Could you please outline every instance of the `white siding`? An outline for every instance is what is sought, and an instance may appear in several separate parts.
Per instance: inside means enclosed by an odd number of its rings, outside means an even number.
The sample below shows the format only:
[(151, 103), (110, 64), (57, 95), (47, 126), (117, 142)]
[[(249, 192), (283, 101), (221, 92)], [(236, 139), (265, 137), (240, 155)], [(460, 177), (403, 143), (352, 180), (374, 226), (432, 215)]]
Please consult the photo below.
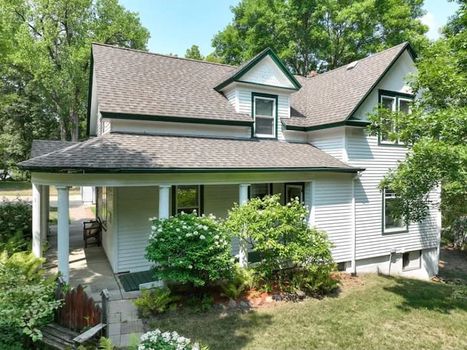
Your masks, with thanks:
[[(380, 182), (389, 169), (394, 169), (398, 162), (405, 158), (406, 149), (402, 147), (384, 145), (379, 147), (377, 137), (370, 137), (361, 129), (352, 128), (347, 131), (347, 143), (348, 163), (354, 166), (366, 168), (361, 177), (356, 183), (356, 221), (357, 243), (357, 259), (388, 255), (393, 248), (399, 252), (436, 247), (438, 243), (436, 221), (437, 210), (433, 208), (430, 217), (423, 223), (414, 223), (409, 225), (409, 232), (402, 233), (382, 234), (382, 219), (383, 213), (382, 194), (378, 187)], [(433, 194), (434, 200), (437, 195)]]
[(308, 133), (308, 142), (312, 144), (316, 147), (322, 150), (336, 158), (340, 160), (345, 161), (346, 160), (345, 149), (345, 129), (341, 127), (337, 128), (333, 128), (314, 131)]
[[(311, 225), (325, 231), (333, 245), (332, 252), (334, 258), (336, 262), (351, 261), (352, 253), (352, 175), (346, 175), (344, 176), (331, 176), (327, 178), (318, 178), (313, 181), (313, 191), (312, 196), (314, 223), (311, 219)], [(311, 189), (307, 188), (307, 192), (311, 192)], [(311, 193), (305, 193), (306, 197)]]
[(149, 219), (158, 215), (158, 187), (120, 187), (117, 191), (118, 238), (118, 267), (117, 272), (123, 272), (128, 271), (132, 272), (139, 271), (143, 271), (149, 269), (151, 265), (144, 257), (151, 226)]
[(238, 126), (216, 125), (197, 124), (193, 123), (161, 122), (153, 121), (147, 121), (127, 120), (113, 119), (111, 127), (112, 132), (126, 132), (146, 134), (169, 135), (198, 136), (210, 136), (236, 138), (251, 138), (251, 130), (249, 126)]
[(238, 105), (237, 90), (233, 88), (224, 91), (224, 95), (225, 95), (229, 102), (235, 109), (238, 113)]
[(289, 88), (294, 88), (294, 86), (287, 77), (272, 59), (270, 56), (266, 56), (252, 68), (242, 76), (240, 78), (241, 81), (245, 81), (249, 82), (275, 86)]

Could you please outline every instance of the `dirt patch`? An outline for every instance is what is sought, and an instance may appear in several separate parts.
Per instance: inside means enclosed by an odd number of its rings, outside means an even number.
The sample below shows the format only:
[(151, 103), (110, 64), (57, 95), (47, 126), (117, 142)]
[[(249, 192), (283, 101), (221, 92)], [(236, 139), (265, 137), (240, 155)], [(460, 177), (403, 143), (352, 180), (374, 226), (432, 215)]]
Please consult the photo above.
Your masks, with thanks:
[(467, 251), (463, 251), (457, 250), (449, 247), (445, 247), (440, 250), (439, 271), (439, 275), (442, 279), (447, 280), (453, 280), (460, 281), (467, 284)]

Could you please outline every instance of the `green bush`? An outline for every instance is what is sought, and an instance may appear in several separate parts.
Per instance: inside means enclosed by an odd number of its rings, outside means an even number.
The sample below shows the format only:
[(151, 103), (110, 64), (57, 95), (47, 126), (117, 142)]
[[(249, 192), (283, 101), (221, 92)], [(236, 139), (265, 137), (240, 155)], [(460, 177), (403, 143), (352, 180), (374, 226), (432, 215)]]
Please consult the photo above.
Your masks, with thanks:
[(454, 248), (462, 250), (467, 249), (467, 216), (462, 216), (452, 221), (451, 225), (444, 229), (442, 233), (444, 243), (452, 245)]
[(231, 299), (237, 299), (247, 290), (253, 287), (254, 281), (254, 277), (251, 269), (246, 269), (241, 267), (240, 265), (236, 264), (233, 270), (233, 274), (231, 279), (222, 283), (221, 286), (224, 295)]
[(239, 235), (260, 257), (260, 262), (254, 266), (256, 277), (266, 290), (271, 290), (273, 286), (283, 289), (293, 286), (297, 288), (315, 292), (318, 291), (325, 292), (335, 287), (336, 283), (332, 278), (331, 273), (335, 268), (330, 249), (331, 245), (325, 233), (309, 227), (306, 220), (307, 216), (307, 208), (298, 201), (294, 200), (286, 205), (281, 205), (279, 195), (263, 197), (263, 199), (255, 198), (243, 205), (237, 205), (231, 210), (225, 223), (225, 227), (233, 234)]
[(146, 251), (146, 258), (155, 263), (155, 276), (161, 280), (193, 285), (198, 287), (213, 283), (230, 277), (232, 264), (231, 251), (231, 240), (213, 216), (203, 216), (199, 217), (195, 214), (182, 213), (168, 219), (152, 219), (152, 231)]
[(141, 316), (147, 317), (165, 312), (169, 307), (180, 299), (176, 296), (172, 295), (169, 288), (154, 288), (152, 289), (146, 289), (142, 290), (141, 295), (134, 302)]
[(54, 299), (55, 283), (54, 277), (44, 278), (44, 270), (40, 267), (44, 260), (35, 258), (32, 253), (21, 252), (10, 255), (4, 250), (0, 255), (0, 348), (14, 348), (20, 346), (25, 337), (30, 338), (33, 342), (43, 338), (39, 328), (52, 320), (54, 311), (60, 306), (60, 302)]
[(28, 244), (31, 240), (32, 234), (32, 208), (30, 203), (20, 200), (13, 201), (6, 201), (0, 202), (0, 249), (7, 249), (11, 252), (10, 248), (15, 251), (22, 250), (26, 250)]

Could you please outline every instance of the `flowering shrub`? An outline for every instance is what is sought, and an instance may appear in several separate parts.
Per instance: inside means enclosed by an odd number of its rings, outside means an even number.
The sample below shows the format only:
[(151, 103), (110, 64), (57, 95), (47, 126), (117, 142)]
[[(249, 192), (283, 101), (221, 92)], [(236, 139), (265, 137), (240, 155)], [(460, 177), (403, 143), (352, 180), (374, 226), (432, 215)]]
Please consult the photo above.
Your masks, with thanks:
[(307, 214), (307, 208), (296, 199), (285, 205), (281, 205), (279, 195), (265, 197), (264, 199), (254, 198), (245, 204), (240, 206), (236, 205), (229, 213), (225, 226), (232, 234), (239, 235), (256, 253), (261, 261), (253, 268), (258, 282), (266, 289), (270, 289), (272, 285), (280, 287), (291, 287), (306, 290), (312, 292), (323, 292), (335, 287), (336, 283), (330, 276), (335, 267), (330, 250), (331, 245), (325, 233), (309, 227), (306, 220)]
[(178, 282), (183, 284), (190, 283), (196, 286), (201, 286), (230, 277), (232, 263), (230, 238), (216, 220), (214, 216), (203, 216), (199, 217), (195, 214), (182, 213), (168, 219), (152, 219), (152, 230), (146, 250), (146, 258), (155, 263), (155, 276), (162, 280)]
[(200, 348), (200, 345), (197, 343), (192, 344), (190, 339), (184, 337), (179, 335), (176, 331), (170, 332), (162, 332), (158, 329), (148, 332), (144, 334), (140, 337), (140, 343), (137, 350), (196, 350), (207, 349), (205, 348)]
[(32, 224), (32, 208), (30, 203), (20, 200), (0, 202), (0, 247), (9, 251), (27, 250), (27, 243), (31, 240)]

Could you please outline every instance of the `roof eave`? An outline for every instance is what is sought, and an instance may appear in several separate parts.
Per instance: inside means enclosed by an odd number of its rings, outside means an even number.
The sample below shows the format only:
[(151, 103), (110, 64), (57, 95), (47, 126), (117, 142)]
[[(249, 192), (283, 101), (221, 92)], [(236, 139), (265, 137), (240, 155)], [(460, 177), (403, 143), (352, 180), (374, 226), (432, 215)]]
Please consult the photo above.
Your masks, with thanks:
[(337, 122), (311, 126), (302, 126), (290, 125), (284, 124), (286, 130), (299, 131), (312, 131), (331, 128), (335, 127), (344, 126), (365, 127), (371, 124), (370, 123), (369, 121), (346, 120), (345, 121), (341, 121)]

